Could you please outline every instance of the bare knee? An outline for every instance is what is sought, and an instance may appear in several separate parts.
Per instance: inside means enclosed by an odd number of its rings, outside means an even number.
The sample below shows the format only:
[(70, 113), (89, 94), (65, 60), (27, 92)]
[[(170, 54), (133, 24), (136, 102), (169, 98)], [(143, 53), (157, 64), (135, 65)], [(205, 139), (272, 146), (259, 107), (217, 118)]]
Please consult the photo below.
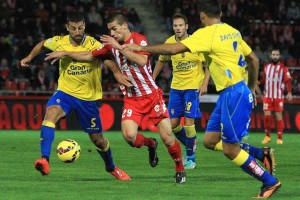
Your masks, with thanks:
[(205, 133), (204, 137), (203, 142), (204, 147), (211, 150), (214, 150), (217, 144), (217, 143), (221, 141), (220, 133), (216, 132), (208, 132), (210, 133)]

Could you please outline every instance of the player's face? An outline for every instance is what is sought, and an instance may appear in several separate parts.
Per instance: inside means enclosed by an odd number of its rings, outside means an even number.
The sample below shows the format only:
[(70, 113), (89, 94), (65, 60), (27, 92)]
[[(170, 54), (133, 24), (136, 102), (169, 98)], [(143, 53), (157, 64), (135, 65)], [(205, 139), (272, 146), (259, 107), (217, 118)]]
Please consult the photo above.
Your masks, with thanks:
[(107, 24), (108, 28), (110, 31), (110, 35), (114, 38), (119, 42), (123, 42), (125, 41), (126, 31), (128, 27), (127, 28), (128, 24), (127, 23), (123, 23), (121, 26), (117, 21), (113, 21), (113, 22)]
[(280, 52), (277, 50), (273, 50), (271, 54), (271, 58), (273, 63), (278, 63), (280, 59)]
[(76, 42), (77, 44), (81, 43), (82, 40), (85, 33), (85, 23), (82, 21), (78, 22), (68, 22), (68, 24), (66, 24), (67, 29), (69, 32), (69, 34), (72, 40)]
[(181, 38), (185, 36), (187, 33), (188, 25), (186, 24), (185, 23), (184, 19), (180, 18), (177, 18), (173, 20), (173, 30), (177, 38)]

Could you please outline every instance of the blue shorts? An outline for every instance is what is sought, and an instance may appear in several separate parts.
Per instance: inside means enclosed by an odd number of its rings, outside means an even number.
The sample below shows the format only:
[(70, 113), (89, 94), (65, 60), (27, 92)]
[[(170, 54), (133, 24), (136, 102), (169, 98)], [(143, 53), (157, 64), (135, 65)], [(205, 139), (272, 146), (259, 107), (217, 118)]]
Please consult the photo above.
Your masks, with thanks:
[(222, 141), (229, 143), (241, 142), (243, 136), (247, 135), (249, 130), (250, 124), (250, 118), (252, 110), (253, 97), (250, 90), (244, 81), (240, 82), (227, 88), (221, 92), (215, 108), (213, 112), (207, 125), (206, 132), (221, 132)]
[(199, 91), (198, 91), (194, 89), (185, 90), (181, 90), (171, 89), (170, 91), (170, 95), (168, 105), (168, 109), (170, 116), (170, 118), (179, 118), (183, 116), (185, 116), (191, 118), (199, 118), (201, 117), (201, 113), (199, 107), (200, 100), (199, 99)]
[(102, 133), (103, 130), (102, 127), (101, 119), (100, 118), (99, 105), (97, 101), (89, 101), (81, 100), (77, 98), (58, 90), (53, 95), (49, 100), (47, 104), (47, 108), (50, 106), (55, 105), (60, 106), (66, 114), (67, 116), (71, 110), (74, 109), (76, 115), (84, 131), (90, 134), (95, 133)]

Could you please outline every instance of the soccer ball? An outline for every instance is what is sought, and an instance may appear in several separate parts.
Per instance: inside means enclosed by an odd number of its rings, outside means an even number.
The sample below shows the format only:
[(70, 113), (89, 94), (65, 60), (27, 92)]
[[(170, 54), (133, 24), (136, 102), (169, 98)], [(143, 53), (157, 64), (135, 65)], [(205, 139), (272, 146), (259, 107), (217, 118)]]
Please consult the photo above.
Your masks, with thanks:
[(78, 143), (74, 140), (70, 139), (66, 139), (59, 143), (57, 147), (57, 154), (59, 159), (63, 162), (67, 163), (71, 163), (78, 159), (79, 158), (81, 149)]

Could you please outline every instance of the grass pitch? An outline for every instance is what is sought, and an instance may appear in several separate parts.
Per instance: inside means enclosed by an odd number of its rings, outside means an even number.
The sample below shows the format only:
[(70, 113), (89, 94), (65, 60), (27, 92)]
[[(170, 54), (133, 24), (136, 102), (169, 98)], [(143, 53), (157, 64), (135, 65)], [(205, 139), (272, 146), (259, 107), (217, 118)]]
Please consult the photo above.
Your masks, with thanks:
[[(0, 130), (0, 200), (8, 200), (23, 199), (27, 200), (38, 199), (50, 199), (63, 200), (76, 199), (83, 200), (106, 199), (127, 199), (132, 200), (139, 199), (161, 199), (165, 200), (188, 199), (203, 199), (207, 200), (216, 199), (250, 199), (258, 193), (261, 183), (243, 172), (223, 156), (222, 152), (216, 152), (204, 149), (202, 143), (203, 133), (198, 133), (197, 170), (187, 170), (187, 183), (179, 185), (174, 183), (174, 165), (157, 133), (143, 132), (147, 136), (158, 138), (159, 143), (158, 150), (160, 160), (157, 168), (152, 168), (148, 163), (148, 153), (147, 148), (131, 148), (123, 139), (121, 132), (110, 131), (103, 133), (110, 141), (114, 159), (116, 165), (131, 175), (132, 181), (119, 181), (104, 170), (104, 163), (95, 150), (87, 135), (80, 131), (56, 131), (51, 156), (51, 173), (47, 176), (42, 176), (33, 167), (34, 161), (40, 156), (39, 143), (39, 131), (12, 131)], [(300, 199), (299, 181), (300, 177), (299, 134), (284, 134), (284, 145), (276, 145), (276, 135), (273, 133), (270, 146), (274, 147), (277, 164), (276, 175), (282, 182), (282, 187), (278, 193), (274, 195), (271, 199)], [(81, 156), (75, 163), (67, 164), (58, 160), (55, 150), (58, 143), (62, 140), (68, 138), (76, 140), (81, 145)], [(246, 142), (259, 147), (263, 147), (260, 143), (264, 136), (264, 133), (252, 133)]]

